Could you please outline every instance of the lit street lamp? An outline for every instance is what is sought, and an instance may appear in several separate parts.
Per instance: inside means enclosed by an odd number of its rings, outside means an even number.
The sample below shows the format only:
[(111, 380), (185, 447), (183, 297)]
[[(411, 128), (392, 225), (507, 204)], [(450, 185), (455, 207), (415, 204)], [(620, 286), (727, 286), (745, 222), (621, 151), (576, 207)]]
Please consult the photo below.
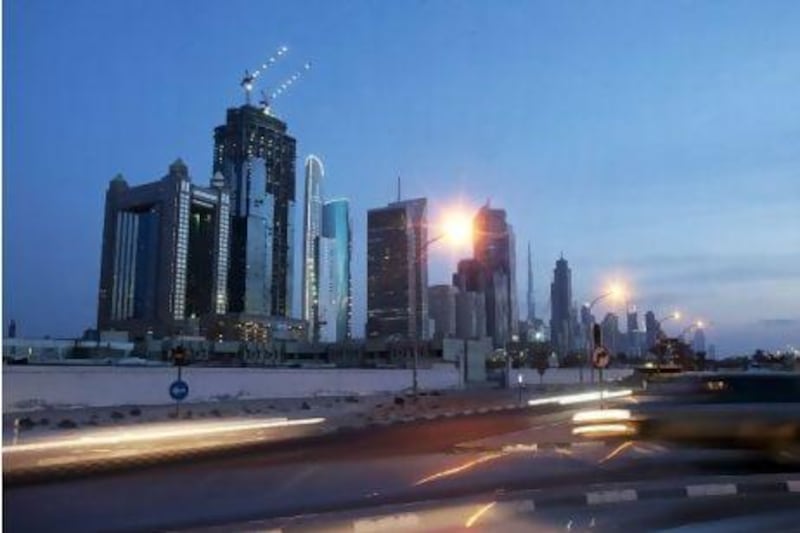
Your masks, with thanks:
[[(609, 297), (616, 299), (622, 298), (624, 294), (624, 290), (621, 285), (615, 283), (610, 286), (608, 291), (594, 298), (591, 302), (587, 303), (587, 311), (591, 321), (587, 328), (586, 335), (586, 343), (587, 363), (591, 363), (592, 359), (592, 353), (594, 348), (592, 340), (592, 330), (594, 329), (595, 323), (593, 316), (591, 312), (594, 306), (599, 302)], [(579, 379), (582, 384), (583, 381), (583, 364), (579, 364)]]
[[(423, 260), (427, 255), (428, 248), (433, 244), (441, 240), (448, 240), (452, 246), (462, 245), (472, 240), (472, 220), (464, 213), (453, 210), (447, 213), (444, 218), (442, 223), (439, 227), (440, 233), (422, 244), (416, 257), (417, 266), (421, 264)], [(414, 396), (418, 391), (419, 341), (421, 332), (417, 331), (413, 339), (413, 353), (412, 384)], [(427, 290), (427, 287), (423, 287), (422, 290)], [(427, 316), (422, 318), (427, 321)]]
[[(681, 313), (675, 310), (674, 312), (660, 319), (656, 320), (657, 328), (657, 340), (656, 345), (658, 345), (660, 340), (667, 338), (662, 329), (662, 323), (670, 319), (679, 320), (681, 317)], [(655, 348), (657, 350), (656, 355), (657, 359), (656, 363), (657, 373), (660, 373), (663, 355), (659, 346)], [(649, 347), (648, 349), (653, 349), (653, 347)]]
[(702, 329), (707, 325), (702, 321), (699, 320), (691, 324), (682, 330), (678, 337), (680, 340), (689, 332), (694, 329)]

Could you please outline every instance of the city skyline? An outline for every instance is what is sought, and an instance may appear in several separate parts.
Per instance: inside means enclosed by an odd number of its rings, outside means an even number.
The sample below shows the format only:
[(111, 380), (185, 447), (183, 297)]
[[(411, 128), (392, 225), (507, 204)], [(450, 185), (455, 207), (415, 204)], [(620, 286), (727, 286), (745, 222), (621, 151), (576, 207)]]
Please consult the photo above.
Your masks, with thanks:
[[(640, 55), (621, 56), (619, 47), (635, 28), (611, 38), (616, 23), (611, 15), (602, 15), (603, 29), (587, 33), (571, 52), (555, 51), (556, 35), (532, 69), (550, 84), (533, 92), (541, 103), (535, 107), (525, 104), (532, 77), (519, 76), (520, 89), (501, 84), (478, 107), (466, 107), (467, 87), (500, 74), (528, 61), (501, 42), (476, 57), (482, 73), (451, 65), (482, 40), (491, 41), (504, 25), (514, 24), (503, 7), (488, 13), (469, 6), (455, 11), (455, 29), (446, 29), (442, 7), (426, 7), (426, 23), (413, 19), (413, 8), (364, 6), (365, 11), (398, 15), (384, 37), (366, 30), (356, 15), (351, 24), (363, 33), (337, 38), (341, 48), (299, 31), (299, 14), (288, 8), (274, 9), (275, 32), (301, 48), (298, 54), (314, 55), (318, 77), (275, 104), (280, 117), (288, 122), (303, 151), (321, 153), (343, 176), (341, 193), (353, 200), (355, 331), (364, 321), (366, 210), (392, 198), (393, 176), (399, 171), (409, 192), (429, 198), (432, 214), (455, 197), (475, 207), (488, 195), (507, 210), (521, 243), (536, 235), (539, 314), (546, 316), (543, 274), (563, 247), (574, 270), (577, 305), (600, 291), (607, 279), (625, 279), (641, 309), (679, 309), (715, 323), (708, 333), (722, 354), (761, 347), (776, 348), (797, 339), (798, 261), (796, 157), (785, 139), (798, 119), (797, 97), (782, 87), (796, 85), (793, 71), (771, 74), (768, 67), (791, 56), (769, 54), (795, 41), (775, 6), (758, 11), (739, 6), (740, 15), (709, 34), (689, 27), (685, 39), (700, 50), (699, 66), (683, 70), (668, 62), (683, 50), (662, 30)], [(6, 118), (4, 185), (5, 237), (4, 318), (15, 318), (23, 335), (75, 335), (95, 321), (103, 186), (120, 170), (137, 186), (161, 172), (165, 162), (182, 156), (202, 184), (210, 168), (208, 134), (225, 108), (241, 104), (238, 78), (243, 67), (260, 60), (277, 42), (255, 42), (232, 21), (221, 29), (232, 41), (217, 51), (218, 39), (190, 53), (182, 46), (158, 45), (164, 56), (145, 66), (133, 59), (146, 51), (124, 44), (153, 25), (171, 27), (181, 10), (173, 6), (136, 12), (118, 5), (99, 9), (112, 21), (131, 21), (120, 30), (80, 26), (92, 4), (78, 2), (67, 7), (42, 3), (26, 14), (4, 4), (8, 30), (6, 34), (7, 101), (11, 102)], [(416, 63), (420, 55), (391, 46), (391, 36), (410, 20), (420, 31), (419, 47), (427, 47), (450, 32), (457, 45)], [(566, 84), (580, 74), (589, 81), (606, 82), (622, 92), (597, 114), (585, 113), (597, 101)], [(679, 89), (677, 97), (640, 78), (646, 51), (661, 59)], [(430, 285), (447, 280), (460, 254), (432, 249)], [(342, 112), (365, 108), (383, 118), (378, 123), (361, 113), (358, 128), (341, 128), (332, 136), (323, 127)], [(419, 99), (405, 100), (404, 118), (388, 109), (418, 79), (432, 80)], [(196, 19), (185, 24), (199, 34), (222, 18), (211, 4), (203, 4)], [(622, 63), (587, 70), (586, 56), (594, 42)], [(56, 116), (79, 129), (73, 139), (55, 139), (42, 124)], [(408, 80), (387, 76), (399, 89), (387, 90), (379, 75), (385, 61), (411, 73)], [(556, 8), (546, 7), (542, 17), (565, 24), (569, 36), (585, 29)], [(743, 20), (771, 28), (776, 40), (765, 44), (744, 30)], [(635, 10), (679, 21), (678, 9), (652, 6)], [(378, 51), (348, 63), (358, 42), (375, 42)], [(159, 84), (145, 83), (173, 65), (186, 73)], [(21, 49), (21, 32), (35, 24), (48, 31), (36, 32), (29, 48)], [(104, 38), (115, 44), (113, 56), (98, 54), (90, 44)], [(507, 100), (520, 101), (522, 123), (508, 118)], [(62, 199), (79, 206), (68, 219), (55, 214)], [(449, 134), (489, 123), (488, 138), (476, 133)], [(735, 108), (741, 133), (722, 127)], [(571, 109), (547, 103), (559, 88)], [(44, 255), (25, 242), (51, 242), (53, 249)], [(713, 19), (718, 14), (714, 7), (697, 6), (702, 19)], [(76, 38), (57, 48), (51, 42), (67, 32)], [(62, 89), (53, 95), (47, 79), (57, 75)], [(587, 220), (605, 222), (595, 233), (586, 230)], [(50, 281), (56, 271), (71, 271), (69, 279)], [(460, 33), (458, 27), (475, 27), (479, 38)], [(370, 158), (356, 157), (365, 137)], [(574, 150), (583, 154), (569, 165), (564, 155)], [(598, 99), (615, 94), (601, 82)], [(637, 92), (622, 90), (630, 82), (643, 84)], [(433, 75), (440, 64), (452, 81)], [(741, 104), (760, 94), (762, 106)], [(125, 111), (132, 102), (151, 113)], [(36, 158), (44, 142), (52, 157)], [(532, 154), (521, 157), (521, 143), (532, 146)], [(523, 51), (535, 50), (536, 41), (525, 40)], [(493, 53), (505, 60), (493, 66), (489, 59)], [(416, 131), (416, 145), (402, 131)], [(602, 140), (590, 134), (608, 131)], [(609, 308), (600, 304), (597, 317)], [(762, 58), (767, 67), (753, 67)]]

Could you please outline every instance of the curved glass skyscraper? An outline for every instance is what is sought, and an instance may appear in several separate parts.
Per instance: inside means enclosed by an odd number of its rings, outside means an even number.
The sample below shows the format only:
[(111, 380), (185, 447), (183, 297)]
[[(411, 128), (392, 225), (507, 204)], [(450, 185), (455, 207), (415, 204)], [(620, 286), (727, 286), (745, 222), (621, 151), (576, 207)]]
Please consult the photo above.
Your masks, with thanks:
[(305, 181), (303, 243), (303, 263), (301, 316), (303, 320), (307, 321), (310, 339), (314, 341), (319, 340), (319, 312), (320, 242), (322, 230), (322, 181), (324, 177), (324, 168), (321, 160), (316, 155), (309, 155), (305, 162)]

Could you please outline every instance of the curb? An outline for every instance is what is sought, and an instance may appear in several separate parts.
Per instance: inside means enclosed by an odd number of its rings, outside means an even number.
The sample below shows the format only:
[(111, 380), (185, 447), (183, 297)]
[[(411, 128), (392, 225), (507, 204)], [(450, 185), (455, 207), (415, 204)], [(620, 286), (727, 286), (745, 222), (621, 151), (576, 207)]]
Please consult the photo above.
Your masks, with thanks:
[(485, 407), (464, 410), (462, 411), (447, 411), (440, 413), (432, 413), (414, 416), (399, 416), (377, 421), (372, 421), (357, 427), (361, 428), (380, 427), (417, 422), (425, 422), (467, 416), (483, 415), (505, 411), (528, 409), (535, 407), (530, 405), (506, 404), (501, 406)]
[[(594, 507), (662, 499), (686, 499), (719, 498), (746, 495), (791, 494), (800, 497), (800, 478), (777, 481), (747, 481), (739, 483), (713, 483), (685, 484), (638, 489), (632, 488), (622, 488), (576, 491), (555, 496), (517, 497), (511, 494), (487, 503), (487, 499), (455, 502), (444, 500), (438, 500), (421, 503), (419, 509), (349, 519), (342, 517), (347, 511), (333, 513), (327, 522), (324, 514), (317, 514), (306, 517), (280, 518), (252, 521), (247, 524), (275, 532), (304, 531), (320, 522), (338, 528), (348, 528), (355, 532), (370, 532), (395, 530), (407, 528), (422, 530), (435, 527), (441, 529), (442, 525), (440, 516), (436, 518), (436, 523), (426, 523), (426, 510), (441, 509), (441, 506), (474, 506), (482, 526), (486, 527), (493, 522), (508, 520), (534, 514), (539, 511), (563, 507)], [(463, 529), (460, 523), (452, 525), (458, 529)], [(214, 527), (208, 530), (218, 531)]]

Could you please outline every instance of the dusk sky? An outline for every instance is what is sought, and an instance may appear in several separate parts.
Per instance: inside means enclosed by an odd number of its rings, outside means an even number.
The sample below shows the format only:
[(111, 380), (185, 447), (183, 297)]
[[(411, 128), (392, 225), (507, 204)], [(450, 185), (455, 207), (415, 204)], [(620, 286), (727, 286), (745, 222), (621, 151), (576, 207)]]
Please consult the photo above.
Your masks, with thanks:
[[(665, 316), (673, 309), (712, 323), (706, 336), (721, 355), (800, 344), (800, 1), (684, 2), (383, 1), (346, 2), (5, 0), (3, 10), (3, 320), (16, 319), (20, 336), (76, 336), (96, 321), (104, 194), (109, 180), (120, 171), (132, 185), (162, 178), (173, 159), (184, 158), (194, 182), (206, 185), (210, 177), (214, 127), (224, 122), (226, 108), (243, 103), (239, 82), (244, 69), (256, 67), (281, 44), (291, 47), (287, 57), (261, 79), (259, 88), (275, 86), (310, 59), (314, 68), (274, 105), (298, 141), (296, 247), (300, 251), (302, 204), (302, 161), (310, 152), (321, 156), (326, 166), (325, 196), (351, 199), (354, 230), (355, 333), (362, 337), (365, 316), (366, 210), (394, 199), (396, 175), (402, 175), (404, 195), (428, 197), (434, 224), (444, 208), (457, 204), (473, 210), (487, 201), (506, 210), (516, 232), (520, 302), (524, 303), (526, 243), (533, 243), (538, 311), (549, 320), (549, 287), (555, 261), (562, 250), (572, 269), (576, 304), (591, 299), (617, 278), (631, 288), (631, 303)], [(447, 282), (457, 260), (470, 254), (441, 245), (431, 250), (430, 283)], [(299, 267), (296, 274), (295, 314), (299, 314)], [(673, 335), (689, 322), (666, 325)], [(610, 308), (599, 306), (598, 319)]]

